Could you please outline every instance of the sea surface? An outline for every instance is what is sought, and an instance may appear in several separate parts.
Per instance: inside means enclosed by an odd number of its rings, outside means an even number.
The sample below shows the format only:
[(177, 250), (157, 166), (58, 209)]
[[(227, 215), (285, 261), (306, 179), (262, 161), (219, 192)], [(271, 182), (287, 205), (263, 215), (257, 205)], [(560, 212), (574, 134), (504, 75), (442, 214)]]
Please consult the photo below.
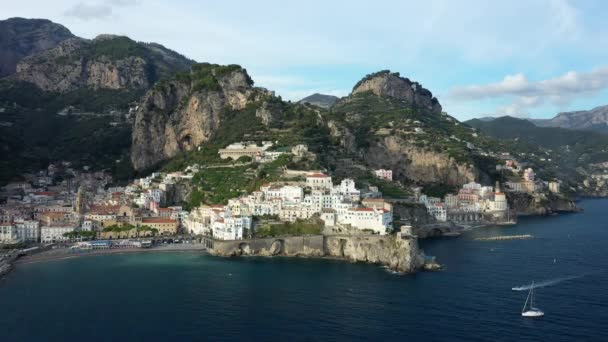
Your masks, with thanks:
[[(608, 200), (584, 200), (578, 204), (585, 209), (585, 213), (521, 219), (517, 226), (481, 228), (467, 233), (462, 237), (421, 242), (423, 249), (448, 267), (444, 272), (395, 275), (378, 266), (330, 260), (275, 258), (251, 258), (229, 259), (206, 256), (191, 252), (129, 254), (97, 256), (23, 264), (0, 282), (0, 341), (176, 341), (183, 340), (316, 341), (354, 341), (371, 340), (396, 341), (608, 341)], [(536, 290), (536, 304), (546, 312), (545, 317), (538, 319), (522, 318), (520, 313), (528, 292), (511, 290), (533, 282), (543, 285)], [(474, 241), (475, 237), (532, 233), (534, 240)]]

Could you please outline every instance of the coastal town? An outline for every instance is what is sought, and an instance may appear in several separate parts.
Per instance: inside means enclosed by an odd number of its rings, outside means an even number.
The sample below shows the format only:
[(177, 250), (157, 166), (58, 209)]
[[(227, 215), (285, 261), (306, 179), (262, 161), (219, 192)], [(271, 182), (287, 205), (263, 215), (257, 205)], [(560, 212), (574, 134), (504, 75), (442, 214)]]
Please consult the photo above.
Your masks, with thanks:
[[(285, 252), (285, 238), (310, 236), (315, 241), (308, 246), (301, 245), (293, 254), (324, 255), (325, 246), (334, 245), (332, 255), (344, 256), (344, 242), (353, 237), (358, 240), (350, 245), (362, 247), (360, 239), (381, 239), (348, 257), (354, 260), (369, 260), (368, 253), (376, 253), (386, 237), (410, 242), (401, 253), (413, 253), (408, 264), (396, 268), (407, 271), (420, 267), (439, 269), (440, 265), (424, 256), (410, 240), (434, 236), (457, 236), (467, 228), (483, 225), (510, 225), (516, 223), (517, 211), (509, 205), (508, 196), (524, 195), (536, 202), (543, 202), (548, 194), (560, 194), (560, 181), (543, 181), (536, 176), (533, 169), (505, 154), (499, 156), (496, 168), (507, 181), (493, 185), (469, 182), (439, 198), (426, 193), (422, 188), (414, 185), (406, 186), (393, 178), (393, 169), (383, 168), (370, 170), (370, 177), (385, 185), (390, 184), (409, 196), (385, 197), (379, 187), (370, 182), (357, 183), (354, 177), (334, 177), (326, 170), (280, 168), (272, 181), (262, 182), (251, 191), (228, 191), (235, 196), (192, 205), (187, 196), (175, 196), (184, 188), (190, 188), (209, 175), (208, 170), (228, 170), (249, 165), (273, 165), (286, 160), (313, 160), (317, 157), (303, 144), (281, 147), (270, 141), (240, 141), (217, 150), (219, 165), (190, 164), (178, 171), (154, 172), (126, 183), (116, 182), (108, 171), (92, 171), (86, 166), (77, 168), (68, 162), (53, 162), (45, 169), (23, 176), (23, 180), (8, 183), (2, 190), (3, 201), (0, 205), (0, 243), (5, 251), (0, 262), (0, 273), (7, 273), (15, 259), (22, 255), (38, 254), (50, 256), (68, 253), (105, 253), (115, 251), (165, 247), (211, 251), (221, 255), (239, 255), (243, 254), (274, 255)], [(237, 244), (231, 242), (260, 240), (276, 238), (256, 251), (250, 250), (249, 242)], [(404, 207), (423, 208), (423, 212), (405, 218), (399, 214)], [(383, 250), (386, 255), (373, 261), (391, 265), (391, 251)], [(231, 187), (230, 180), (223, 180), (220, 172), (219, 185)], [(332, 237), (344, 237), (336, 245)], [(190, 244), (180, 248), (173, 243)]]
[[(85, 168), (79, 171), (66, 162), (56, 162), (34, 174), (24, 175), (24, 180), (7, 184), (3, 189), (6, 201), (0, 205), (0, 243), (7, 244), (41, 244), (98, 239), (134, 238), (183, 234), (209, 237), (220, 240), (237, 240), (254, 237), (257, 227), (264, 225), (278, 225), (291, 222), (313, 222), (320, 227), (319, 233), (333, 234), (390, 234), (393, 230), (393, 203), (383, 198), (377, 187), (371, 186), (359, 189), (353, 179), (345, 178), (336, 183), (326, 172), (317, 170), (303, 171), (288, 170), (297, 180), (281, 181), (264, 184), (254, 191), (231, 199), (222, 204), (203, 204), (189, 210), (168, 201), (167, 195), (178, 182), (190, 182), (203, 166), (194, 164), (176, 172), (155, 172), (123, 186), (113, 185), (112, 175), (103, 171), (90, 172)], [(465, 184), (455, 193), (448, 193), (442, 198), (427, 195), (418, 187), (412, 187), (413, 196), (399, 201), (423, 204), (429, 214), (440, 224), (496, 223), (511, 224), (515, 222), (515, 214), (509, 209), (506, 192), (527, 193), (542, 199), (545, 192), (560, 193), (560, 184), (556, 181), (544, 182), (536, 177), (532, 168), (522, 168), (515, 159), (505, 158), (504, 165), (497, 165), (497, 170), (510, 173), (510, 179), (502, 187), (498, 182), (493, 186), (472, 182)], [(265, 141), (260, 144), (249, 142), (233, 143), (218, 152), (221, 159), (240, 160), (244, 157), (263, 163), (272, 162), (284, 154), (303, 155), (309, 153), (306, 145), (297, 145), (290, 149), (270, 150), (274, 143)], [(392, 169), (377, 169), (372, 172), (376, 178), (393, 183)]]

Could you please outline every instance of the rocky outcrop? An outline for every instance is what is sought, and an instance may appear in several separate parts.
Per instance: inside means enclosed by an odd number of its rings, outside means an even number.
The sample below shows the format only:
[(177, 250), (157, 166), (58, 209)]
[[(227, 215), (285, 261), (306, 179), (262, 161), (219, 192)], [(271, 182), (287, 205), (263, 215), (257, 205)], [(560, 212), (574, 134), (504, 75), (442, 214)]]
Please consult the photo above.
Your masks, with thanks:
[(413, 225), (424, 225), (434, 223), (436, 222), (435, 218), (429, 213), (424, 204), (420, 203), (401, 203), (393, 203), (393, 214), (397, 217), (399, 221), (408, 222)]
[(372, 263), (386, 266), (392, 270), (405, 273), (415, 272), (425, 265), (425, 255), (419, 250), (417, 238), (409, 236), (404, 238), (392, 236), (364, 235), (332, 235), (326, 236), (319, 235), (313, 236), (284, 237), (231, 241), (214, 241), (210, 254), (221, 256), (291, 256), (314, 257), (327, 257), (338, 258), (358, 262)]
[(386, 96), (404, 100), (410, 105), (419, 108), (426, 110), (432, 113), (441, 114), (442, 108), (438, 101), (429, 90), (422, 87), (419, 83), (411, 81), (407, 78), (400, 77), (398, 73), (392, 73), (388, 70), (384, 70), (367, 76), (356, 84), (352, 92), (353, 96), (355, 94), (369, 91), (378, 96)]
[(445, 154), (418, 147), (396, 136), (388, 136), (374, 142), (365, 152), (363, 156), (365, 161), (374, 168), (388, 167), (393, 170), (393, 177), (404, 180), (407, 179), (422, 183), (440, 183), (454, 186), (458, 186), (475, 180), (478, 176), (478, 171), (473, 167), (469, 165), (457, 163), (454, 159)]
[(391, 135), (371, 140), (367, 146), (362, 148), (357, 146), (354, 135), (348, 129), (331, 120), (328, 124), (332, 137), (339, 140), (342, 147), (349, 153), (358, 154), (372, 168), (388, 168), (393, 170), (393, 178), (404, 181), (408, 180), (423, 183), (441, 183), (453, 186), (458, 186), (475, 180), (480, 176), (479, 171), (473, 166), (457, 162), (447, 154), (420, 147), (398, 136)]
[(566, 212), (577, 212), (581, 211), (572, 200), (559, 195), (549, 194), (537, 194), (533, 195), (525, 193), (508, 192), (507, 195), (509, 206), (519, 215), (548, 215), (553, 213)]
[(159, 46), (135, 42), (126, 37), (104, 35), (92, 40), (87, 40), (79, 38), (72, 38), (64, 41), (53, 48), (25, 58), (19, 62), (15, 76), (18, 80), (32, 83), (42, 90), (53, 92), (66, 93), (82, 88), (139, 91), (144, 91), (148, 89), (159, 79), (189, 68), (191, 62), (184, 57), (175, 58), (176, 53), (161, 55)]
[(277, 122), (281, 116), (281, 109), (279, 105), (265, 101), (256, 111), (256, 117), (260, 118), (265, 126), (269, 126)]
[(189, 200), (193, 189), (193, 185), (191, 181), (180, 181), (173, 184), (168, 184), (166, 187), (164, 203), (162, 203), (165, 207), (175, 205), (181, 205)]
[(61, 42), (74, 36), (68, 29), (61, 25), (57, 24), (45, 19), (10, 18), (10, 19), (0, 21), (0, 77), (8, 76), (15, 73), (17, 64), (24, 57), (53, 48)]
[(346, 237), (340, 236), (330, 236), (326, 237), (325, 246), (325, 253), (329, 256), (341, 258), (357, 262), (364, 262), (384, 265), (393, 270), (399, 272), (409, 273), (415, 271), (424, 265), (424, 255), (419, 251), (417, 239), (413, 238), (404, 239), (384, 236), (375, 236), (355, 235)]
[(183, 151), (188, 151), (209, 140), (222, 122), (222, 114), (226, 108), (233, 110), (244, 109), (248, 103), (255, 102), (269, 95), (268, 91), (252, 87), (252, 82), (244, 69), (231, 66), (226, 67), (205, 64), (195, 66), (189, 76), (182, 76), (167, 82), (162, 82), (144, 96), (137, 111), (133, 130), (131, 160), (135, 169), (142, 170), (174, 156)]

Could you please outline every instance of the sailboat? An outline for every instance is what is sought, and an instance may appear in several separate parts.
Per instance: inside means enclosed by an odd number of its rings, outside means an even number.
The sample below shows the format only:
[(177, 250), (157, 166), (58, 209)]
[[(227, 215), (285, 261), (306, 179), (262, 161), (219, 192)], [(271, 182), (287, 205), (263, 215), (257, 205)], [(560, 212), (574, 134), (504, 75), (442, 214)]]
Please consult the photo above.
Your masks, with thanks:
[[(544, 316), (544, 312), (538, 308), (534, 307), (533, 296), (534, 296), (533, 291), (534, 293), (534, 281), (531, 286), (525, 303), (521, 314), (524, 317), (539, 317)], [(530, 304), (528, 308), (528, 303), (530, 303)]]

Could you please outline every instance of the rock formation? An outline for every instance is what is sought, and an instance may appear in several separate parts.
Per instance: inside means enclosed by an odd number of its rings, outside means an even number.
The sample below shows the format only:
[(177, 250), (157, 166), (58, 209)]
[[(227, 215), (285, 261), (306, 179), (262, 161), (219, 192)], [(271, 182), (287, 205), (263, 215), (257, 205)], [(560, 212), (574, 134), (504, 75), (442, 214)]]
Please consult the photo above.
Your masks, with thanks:
[[(142, 100), (136, 115), (133, 131), (131, 160), (135, 169), (140, 170), (150, 167), (183, 151), (188, 151), (209, 140), (220, 125), (225, 108), (236, 110), (243, 109), (249, 103), (257, 101), (271, 94), (262, 89), (252, 87), (252, 82), (245, 70), (236, 66), (223, 67), (209, 64), (197, 64), (190, 73), (160, 84), (146, 94)], [(272, 115), (268, 115), (267, 120), (271, 120)]]
[(456, 162), (455, 160), (445, 153), (439, 153), (428, 149), (424, 149), (411, 144), (396, 136), (388, 136), (378, 140), (369, 147), (364, 154), (364, 158), (368, 164), (374, 168), (384, 168), (388, 167), (393, 170), (393, 177), (400, 179), (407, 179), (422, 183), (440, 183), (457, 186), (463, 184), (476, 180), (478, 176), (478, 172), (473, 166)]
[(230, 241), (217, 240), (213, 242), (213, 246), (210, 250), (211, 254), (221, 256), (276, 256), (327, 257), (338, 258), (355, 262), (362, 262), (383, 265), (395, 271), (405, 273), (414, 272), (425, 266), (425, 255), (419, 250), (417, 238), (408, 235), (402, 236), (399, 232), (396, 236), (360, 235), (324, 235), (270, 238)]
[(76, 90), (81, 88), (144, 91), (161, 78), (170, 76), (176, 72), (188, 69), (192, 62), (183, 57), (177, 58), (175, 53), (155, 45), (134, 42), (127, 37), (103, 35), (90, 41), (79, 38), (73, 38), (65, 40), (53, 48), (25, 58), (17, 66), (16, 79), (34, 84), (39, 88), (46, 91), (64, 93)]
[(61, 25), (57, 24), (45, 19), (10, 18), (10, 19), (0, 21), (0, 77), (8, 76), (15, 73), (17, 64), (21, 59), (29, 55), (53, 48), (61, 42), (74, 36), (68, 29)]
[(437, 100), (430, 91), (422, 87), (419, 83), (410, 81), (409, 79), (400, 77), (398, 73), (392, 73), (388, 70), (384, 70), (373, 74), (368, 75), (363, 79), (357, 83), (353, 89), (352, 94), (355, 94), (369, 91), (378, 96), (386, 96), (404, 100), (409, 104), (436, 114), (441, 114), (442, 108)]
[[(334, 115), (328, 122), (328, 128), (333, 139), (338, 141), (345, 153), (357, 155), (371, 168), (387, 168), (392, 170), (394, 178), (403, 181), (412, 181), (423, 184), (432, 183), (441, 183), (453, 186), (458, 186), (477, 179), (482, 175), (473, 165), (457, 161), (445, 151), (432, 147), (433, 140), (448, 139), (450, 134), (443, 132), (439, 135), (425, 140), (420, 135), (399, 133), (406, 130), (413, 131), (412, 122), (416, 121), (419, 127), (424, 120), (429, 123), (426, 129), (437, 129), (438, 124), (453, 128), (454, 122), (448, 122), (437, 99), (426, 89), (419, 84), (389, 71), (381, 71), (367, 76), (357, 83), (349, 96), (339, 100), (331, 109)], [(390, 125), (400, 129), (386, 129)], [(375, 134), (382, 129), (387, 133)]]

